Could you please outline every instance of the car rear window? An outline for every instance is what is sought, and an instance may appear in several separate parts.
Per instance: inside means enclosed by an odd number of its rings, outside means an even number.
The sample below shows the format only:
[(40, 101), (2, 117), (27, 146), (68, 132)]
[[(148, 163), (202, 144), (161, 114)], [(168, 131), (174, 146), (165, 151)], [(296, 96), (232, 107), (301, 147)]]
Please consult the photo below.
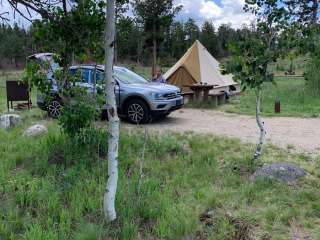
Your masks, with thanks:
[(82, 82), (86, 83), (90, 83), (90, 78), (91, 70), (89, 69), (82, 69), (82, 75), (81, 73)]

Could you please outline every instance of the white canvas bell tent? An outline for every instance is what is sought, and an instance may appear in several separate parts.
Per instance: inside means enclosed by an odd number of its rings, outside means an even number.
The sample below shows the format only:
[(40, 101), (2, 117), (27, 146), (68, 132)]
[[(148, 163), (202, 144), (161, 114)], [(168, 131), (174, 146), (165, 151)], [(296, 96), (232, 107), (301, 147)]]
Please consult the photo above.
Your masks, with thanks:
[(207, 50), (201, 43), (197, 40), (179, 61), (169, 70), (165, 73), (164, 77), (168, 83), (176, 86), (180, 88), (184, 92), (189, 92), (190, 90), (189, 86), (194, 84), (201, 83), (212, 85), (215, 85), (213, 92), (222, 91), (239, 91), (241, 86), (233, 80), (232, 75), (222, 75), (220, 71), (220, 64)]

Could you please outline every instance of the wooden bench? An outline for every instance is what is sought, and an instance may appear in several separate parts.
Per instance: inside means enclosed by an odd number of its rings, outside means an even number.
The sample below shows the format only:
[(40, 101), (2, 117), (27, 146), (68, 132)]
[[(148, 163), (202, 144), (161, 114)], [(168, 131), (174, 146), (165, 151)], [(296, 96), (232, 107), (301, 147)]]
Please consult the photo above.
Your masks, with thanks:
[(185, 103), (190, 102), (188, 101), (193, 100), (194, 94), (194, 92), (190, 91), (189, 92), (185, 92), (181, 94), (183, 96)]
[(241, 91), (233, 91), (230, 93), (230, 97), (235, 96), (237, 96), (241, 94)]
[(214, 103), (214, 107), (215, 106), (221, 105), (226, 103), (226, 96), (225, 92), (221, 92), (217, 93), (209, 94), (209, 96)]
[(191, 91), (189, 92), (185, 92), (180, 95), (184, 96), (193, 96), (194, 94), (195, 93)]

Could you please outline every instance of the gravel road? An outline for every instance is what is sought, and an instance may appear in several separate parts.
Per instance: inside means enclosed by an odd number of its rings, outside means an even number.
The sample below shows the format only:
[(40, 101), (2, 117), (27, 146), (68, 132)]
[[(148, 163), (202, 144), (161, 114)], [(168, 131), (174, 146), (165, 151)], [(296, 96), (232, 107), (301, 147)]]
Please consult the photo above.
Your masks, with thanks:
[[(165, 131), (172, 130), (170, 131), (182, 132), (191, 131), (195, 133), (216, 135), (237, 138), (244, 142), (255, 143), (259, 134), (256, 122), (254, 117), (234, 114), (230, 114), (211, 110), (183, 109), (173, 113), (168, 117), (146, 126), (154, 130)], [(303, 118), (273, 117), (271, 118), (264, 118), (267, 131), (267, 141), (277, 146), (285, 148), (289, 147), (296, 151), (314, 155), (320, 154), (320, 118), (308, 119)]]

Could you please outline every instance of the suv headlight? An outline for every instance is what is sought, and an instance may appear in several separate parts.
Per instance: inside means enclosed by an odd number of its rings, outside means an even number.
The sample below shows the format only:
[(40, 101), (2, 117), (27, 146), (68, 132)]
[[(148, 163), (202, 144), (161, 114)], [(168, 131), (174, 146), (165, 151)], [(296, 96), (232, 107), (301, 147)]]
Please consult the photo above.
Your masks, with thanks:
[(164, 94), (158, 93), (153, 93), (151, 94), (153, 98), (153, 99), (158, 100), (166, 100), (166, 97), (165, 99)]

